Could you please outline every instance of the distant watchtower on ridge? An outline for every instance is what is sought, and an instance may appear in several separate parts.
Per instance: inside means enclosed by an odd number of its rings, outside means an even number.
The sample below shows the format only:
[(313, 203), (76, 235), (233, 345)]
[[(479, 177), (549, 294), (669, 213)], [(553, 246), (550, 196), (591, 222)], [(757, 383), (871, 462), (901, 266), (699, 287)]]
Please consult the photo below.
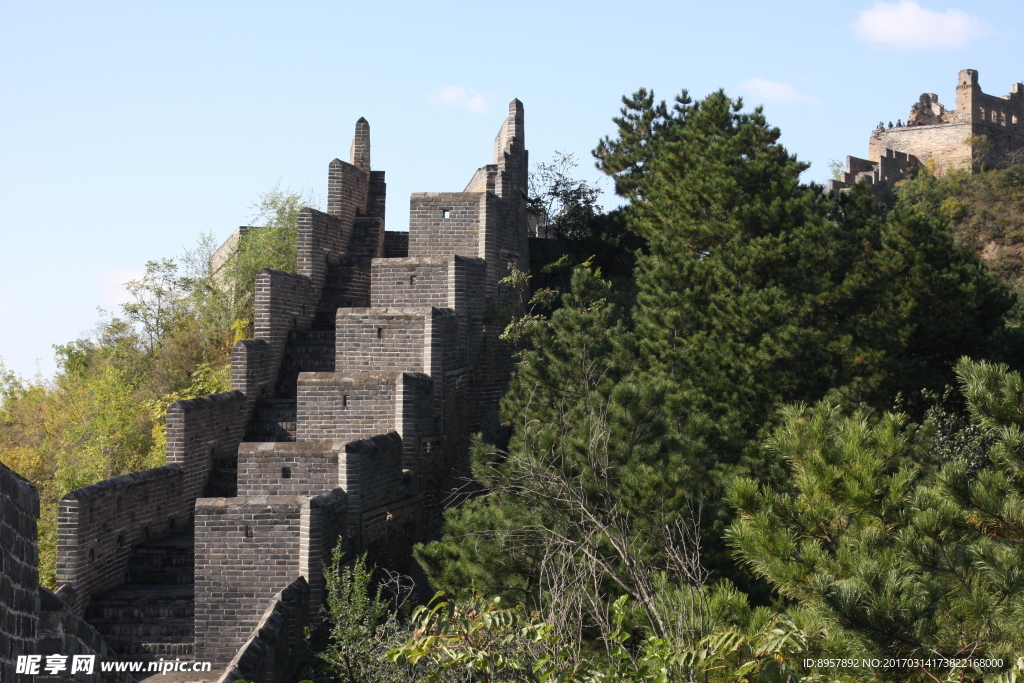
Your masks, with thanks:
[(955, 109), (947, 110), (934, 93), (923, 93), (912, 106), (906, 122), (898, 119), (896, 125), (880, 122), (869, 138), (868, 159), (847, 156), (845, 171), (840, 179), (830, 181), (829, 188), (833, 190), (847, 189), (857, 182), (866, 182), (872, 185), (877, 196), (887, 196), (895, 182), (909, 176), (914, 169), (930, 162), (937, 173), (942, 174), (952, 169), (976, 169), (979, 163), (994, 166), (1007, 165), (1024, 158), (1024, 83), (1013, 83), (1009, 94), (1001, 97), (986, 94), (981, 90), (976, 69), (963, 69), (958, 74)]

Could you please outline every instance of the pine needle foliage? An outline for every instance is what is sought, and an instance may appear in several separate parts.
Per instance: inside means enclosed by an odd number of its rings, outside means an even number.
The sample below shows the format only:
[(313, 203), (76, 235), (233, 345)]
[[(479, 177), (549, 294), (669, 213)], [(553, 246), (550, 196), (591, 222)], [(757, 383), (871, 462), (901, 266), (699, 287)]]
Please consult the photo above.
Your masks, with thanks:
[[(983, 454), (962, 451), (950, 458), (934, 449), (941, 425), (916, 426), (897, 414), (846, 413), (834, 404), (788, 408), (767, 446), (785, 459), (792, 474), (788, 487), (772, 488), (745, 477), (732, 484), (729, 497), (741, 516), (729, 529), (728, 539), (753, 570), (793, 604), (790, 611), (824, 621), (826, 634), (815, 644), (824, 657), (1002, 660), (1002, 667), (932, 665), (930, 675), (980, 681), (1010, 670), (1024, 646), (1024, 500), (1024, 380), (1004, 365), (962, 359), (955, 368), (971, 420), (988, 438), (971, 441)], [(911, 668), (874, 671), (881, 680), (928, 680), (925, 672)]]

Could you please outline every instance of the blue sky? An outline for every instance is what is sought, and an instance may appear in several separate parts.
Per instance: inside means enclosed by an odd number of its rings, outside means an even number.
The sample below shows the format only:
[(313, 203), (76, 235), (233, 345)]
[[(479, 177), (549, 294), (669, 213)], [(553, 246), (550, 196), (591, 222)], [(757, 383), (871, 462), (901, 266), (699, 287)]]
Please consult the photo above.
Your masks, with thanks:
[(363, 115), (371, 122), (373, 167), (388, 172), (388, 229), (406, 229), (410, 192), (462, 190), (476, 168), (490, 161), (491, 142), (513, 96), (525, 102), (527, 144), (532, 162), (549, 161), (556, 150), (577, 154), (580, 175), (601, 183), (589, 153), (602, 136), (612, 133), (620, 97), (644, 85), (668, 100), (684, 87), (697, 98), (721, 87), (752, 105), (761, 103), (790, 151), (812, 164), (806, 180), (825, 180), (828, 160), (866, 154), (867, 136), (879, 120), (904, 119), (921, 92), (934, 92), (951, 108), (958, 69), (978, 68), (983, 90), (1001, 96), (1024, 77), (1024, 4), (1017, 0), (973, 4), (940, 1), (746, 2), (359, 2), (56, 3), (0, 1), (0, 255), (0, 360), (22, 376), (53, 373), (52, 345), (90, 334), (98, 319), (97, 306), (112, 310), (126, 297), (120, 284), (139, 275), (146, 261), (179, 254), (207, 231), (222, 239), (250, 216), (256, 196), (276, 185), (325, 194), (327, 165), (335, 156), (346, 160), (355, 120)]

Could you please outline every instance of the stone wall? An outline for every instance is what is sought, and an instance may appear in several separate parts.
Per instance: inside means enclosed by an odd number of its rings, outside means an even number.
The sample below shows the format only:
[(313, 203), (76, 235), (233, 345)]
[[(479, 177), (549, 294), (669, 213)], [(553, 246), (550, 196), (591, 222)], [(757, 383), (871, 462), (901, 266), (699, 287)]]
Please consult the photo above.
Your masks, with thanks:
[(450, 193), (414, 193), (411, 197), (409, 232), (409, 256), (445, 259), (456, 254), (467, 256), (481, 256), (481, 232), (483, 216), (482, 200), (485, 194), (476, 192)]
[(75, 611), (82, 612), (93, 595), (122, 584), (128, 568), (133, 546), (140, 541), (155, 539), (189, 529), (194, 498), (187, 496), (185, 470), (175, 464), (115, 477), (71, 492), (60, 501), (57, 558), (57, 584), (70, 586), (71, 590), (60, 593)]
[(378, 309), (338, 309), (336, 321), (336, 372), (343, 374), (362, 371), (369, 367), (383, 372), (390, 371), (422, 371), (424, 364), (424, 345), (425, 323), (431, 309), (394, 308)]
[(297, 441), (346, 442), (365, 438), (394, 429), (395, 398), (401, 373), (353, 373), (347, 374), (321, 372), (317, 373), (303, 373), (299, 375), (297, 406)]
[(339, 485), (348, 495), (348, 524), (347, 537), (355, 548), (366, 548), (363, 536), (367, 521), (366, 516), (376, 510), (409, 497), (411, 484), (402, 473), (402, 438), (397, 432), (393, 432), (345, 444), (344, 459), (339, 468)]
[(196, 520), (195, 575), (196, 605), (195, 616), (196, 632), (204, 635), (196, 640), (195, 660), (229, 661), (243, 647), (277, 593), (303, 575), (309, 586), (305, 609), (317, 614), (324, 598), (323, 564), (349, 525), (350, 499), (342, 489), (335, 489), (318, 496), (241, 496), (234, 498), (201, 499), (197, 504)]
[[(342, 488), (337, 488), (310, 499), (303, 507), (300, 522), (300, 536), (299, 573), (308, 581), (310, 589), (311, 621), (316, 625), (322, 622), (320, 607), (326, 603), (326, 586), (324, 576), (325, 566), (330, 566), (335, 548), (347, 540), (349, 502), (347, 493)], [(357, 550), (353, 543), (347, 543), (340, 548), (343, 552)]]
[(408, 256), (409, 234), (407, 231), (386, 231), (385, 236), (385, 250), (384, 257), (389, 259), (396, 258), (403, 258)]
[(196, 506), (195, 585), (195, 626), (196, 630), (195, 659), (222, 662), (230, 660), (251, 634), (273, 596), (299, 576), (299, 564), (302, 500), (294, 496), (240, 496), (235, 498), (200, 499)]
[(55, 676), (43, 675), (34, 677), (37, 683), (75, 682), (80, 683), (134, 683), (135, 679), (127, 673), (101, 672), (99, 662), (116, 659), (99, 632), (73, 611), (71, 607), (55, 594), (41, 585), (38, 590), (40, 602), (39, 639), (36, 652), (41, 655), (60, 654), (67, 656), (70, 663), (75, 655), (95, 655), (94, 673), (89, 675), (79, 672), (73, 676), (69, 673)]
[(973, 135), (971, 123), (961, 124), (941, 124), (929, 126), (899, 127), (873, 132), (869, 140), (868, 160), (877, 161), (884, 155), (886, 149), (913, 155), (923, 164), (933, 159), (937, 171), (942, 172), (954, 168), (969, 168), (972, 160), (972, 149), (967, 139)]
[[(369, 551), (375, 562), (406, 570), (413, 545), (437, 532), (442, 511), (468, 471), (468, 435), (481, 429), (496, 434), (498, 401), (507, 384), (511, 357), (497, 336), (521, 304), (512, 292), (497, 283), (515, 266), (526, 270), (528, 250), (525, 200), (528, 156), (524, 145), (522, 104), (514, 100), (494, 142), (493, 162), (477, 171), (464, 192), (413, 194), (410, 233), (385, 231), (386, 176), (370, 166), (369, 124), (359, 120), (348, 163), (335, 159), (329, 166), (327, 213), (303, 208), (298, 219), (297, 274), (263, 270), (256, 280), (254, 339), (237, 343), (232, 350), (232, 393), (175, 403), (168, 412), (168, 466), (82, 488), (61, 502), (60, 595), (80, 610), (94, 593), (122, 584), (132, 544), (189, 528), (194, 505), (195, 563), (195, 659), (222, 662), (237, 654), (233, 668), (250, 679), (281, 680), (295, 672), (280, 668), (294, 656), (294, 629), (314, 613), (324, 597), (323, 563), (340, 539), (351, 553)], [(238, 454), (237, 498), (199, 498), (213, 473), (220, 483), (235, 481), (233, 459)], [(239, 444), (251, 419), (256, 426), (249, 435), (295, 439), (295, 443)], [(261, 431), (263, 422), (289, 422), (287, 431)], [(299, 372), (333, 367), (335, 372)]]
[(203, 495), (215, 459), (233, 456), (242, 440), (251, 404), (241, 392), (234, 391), (205, 397), (175, 402), (168, 407), (166, 420), (167, 428), (167, 464), (181, 466), (184, 478), (182, 493), (189, 505)]
[(315, 314), (316, 301), (319, 297), (319, 290), (314, 290), (309, 277), (266, 269), (257, 274), (254, 307), (255, 316), (254, 327), (254, 339), (266, 342), (269, 347), (267, 354), (271, 361), (264, 372), (276, 379), (283, 351), (291, 330), (308, 330)]
[(0, 568), (0, 681), (29, 681), (32, 676), (15, 676), (15, 663), (19, 655), (35, 654), (39, 611), (37, 592), (38, 568), (37, 521), (39, 517), (39, 496), (34, 486), (0, 462), (0, 547), (2, 551), (2, 564)]
[(449, 298), (449, 259), (416, 257), (409, 257), (398, 259), (374, 259), (371, 272), (371, 308), (412, 308), (428, 306), (447, 307)]
[(271, 357), (271, 347), (265, 340), (259, 339), (241, 340), (235, 343), (231, 350), (231, 386), (234, 391), (238, 391), (245, 395), (250, 408), (253, 400), (269, 393), (276, 378), (276, 373), (272, 372), (273, 368), (277, 365)]
[(238, 491), (240, 495), (255, 496), (308, 496), (331, 490), (337, 484), (338, 476), (340, 445), (324, 442), (299, 441), (295, 442), (243, 443), (238, 450)]
[(252, 683), (280, 683), (293, 680), (304, 662), (307, 655), (303, 642), (303, 630), (309, 621), (310, 603), (310, 589), (304, 578), (300, 576), (275, 595), (246, 642), (231, 661), (217, 683), (233, 683), (241, 679)]

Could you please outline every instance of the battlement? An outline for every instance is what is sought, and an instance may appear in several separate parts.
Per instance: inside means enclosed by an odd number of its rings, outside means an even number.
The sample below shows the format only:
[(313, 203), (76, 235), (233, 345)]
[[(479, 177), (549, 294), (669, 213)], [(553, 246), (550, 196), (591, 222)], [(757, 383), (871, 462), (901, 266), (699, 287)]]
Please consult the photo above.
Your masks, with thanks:
[[(340, 541), (350, 557), (367, 551), (377, 565), (408, 572), (413, 544), (431, 539), (440, 528), (443, 511), (468, 470), (470, 434), (498, 434), (498, 406), (513, 367), (509, 350), (500, 339), (501, 324), (486, 320), (485, 311), (498, 309), (505, 294), (499, 282), (513, 267), (528, 267), (527, 163), (522, 102), (513, 100), (494, 140), (490, 163), (477, 170), (463, 192), (413, 194), (409, 233), (385, 230), (386, 174), (371, 167), (370, 124), (358, 119), (346, 162), (336, 158), (329, 162), (327, 211), (303, 208), (298, 216), (296, 273), (265, 269), (255, 278), (254, 339), (236, 342), (231, 353), (232, 392), (172, 403), (167, 413), (167, 465), (106, 480), (69, 493), (60, 503), (57, 594), (46, 596), (47, 617), (83, 647), (135, 659), (187, 655), (263, 683), (281, 683), (297, 669), (301, 629), (319, 623), (324, 595), (323, 564)], [(39, 502), (30, 486), (0, 465), (2, 527), (10, 537), (20, 583), (0, 603), (24, 616), (17, 633), (2, 624), (0, 630), (19, 653), (51, 631), (37, 627), (35, 522)], [(232, 256), (248, 227), (237, 230), (217, 252), (210, 266), (220, 270)]]
[(880, 198), (887, 197), (894, 183), (910, 175), (916, 167), (928, 164), (940, 175), (954, 169), (975, 170), (979, 165), (998, 166), (1010, 162), (1019, 157), (1024, 147), (1024, 84), (1013, 83), (1009, 94), (999, 97), (984, 93), (980, 87), (977, 70), (966, 69), (959, 71), (956, 89), (956, 107), (951, 110), (946, 109), (935, 93), (923, 93), (911, 107), (906, 123), (898, 118), (896, 124), (880, 122), (870, 136), (867, 160), (847, 156), (847, 168), (840, 179), (830, 181), (830, 190), (845, 190), (855, 182), (868, 182)]

